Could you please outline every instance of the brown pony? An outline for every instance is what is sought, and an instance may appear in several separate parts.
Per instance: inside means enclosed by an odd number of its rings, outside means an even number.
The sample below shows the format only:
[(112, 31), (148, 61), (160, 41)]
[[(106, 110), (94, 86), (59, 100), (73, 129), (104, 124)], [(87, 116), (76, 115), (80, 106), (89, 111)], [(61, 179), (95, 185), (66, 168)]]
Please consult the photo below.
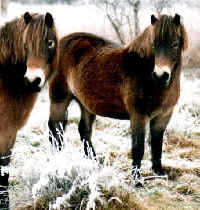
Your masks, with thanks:
[[(62, 146), (62, 139), (59, 134), (65, 126), (67, 122), (67, 117), (65, 114), (70, 101), (74, 99), (80, 104), (81, 110), (81, 119), (79, 123), (79, 130), (81, 139), (84, 143), (84, 149), (87, 156), (96, 156), (95, 152), (91, 142), (92, 125), (97, 115), (119, 119), (130, 119), (131, 134), (132, 142), (133, 176), (135, 180), (141, 177), (140, 172), (141, 160), (144, 153), (145, 127), (150, 126), (152, 157), (152, 167), (155, 173), (160, 175), (164, 174), (161, 163), (163, 135), (179, 97), (180, 87), (180, 78), (182, 58), (182, 51), (186, 49), (188, 45), (187, 35), (184, 27), (180, 21), (180, 16), (176, 14), (174, 17), (165, 15), (161, 16), (158, 20), (153, 14), (151, 17), (151, 25), (146, 28), (142, 34), (125, 46), (120, 46), (89, 33), (76, 33), (68, 35), (60, 40), (60, 46), (59, 50), (60, 56), (57, 74), (50, 82), (50, 96), (51, 102), (49, 124), (50, 134), (50, 140), (52, 143), (54, 136), (60, 149)], [(56, 133), (56, 128), (60, 131)], [(90, 155), (88, 151), (93, 151)], [(139, 182), (137, 186), (142, 186)]]
[[(51, 65), (57, 62), (57, 33), (55, 28), (54, 21), (51, 14), (47, 13), (46, 15), (32, 14), (32, 15), (27, 12), (22, 17), (6, 23), (0, 29), (0, 107), (0, 173), (3, 165), (4, 166), (8, 165), (10, 161), (11, 150), (15, 142), (18, 130), (25, 124), (36, 100), (38, 93), (44, 85), (46, 81), (50, 76), (52, 72)], [(0, 203), (0, 208), (9, 208), (8, 194), (7, 190), (9, 173), (0, 174), (0, 198), (3, 199)], [(5, 190), (4, 194), (1, 192)]]

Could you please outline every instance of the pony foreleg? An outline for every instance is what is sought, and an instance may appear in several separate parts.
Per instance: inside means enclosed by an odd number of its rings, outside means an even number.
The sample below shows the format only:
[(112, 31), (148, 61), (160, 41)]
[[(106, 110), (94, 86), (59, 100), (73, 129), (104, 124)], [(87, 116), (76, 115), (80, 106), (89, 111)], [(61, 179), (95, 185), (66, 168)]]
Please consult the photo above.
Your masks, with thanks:
[(132, 148), (132, 161), (133, 159), (132, 166), (132, 172), (133, 178), (136, 182), (136, 187), (142, 187), (142, 185), (140, 181), (141, 179), (141, 174), (140, 169), (141, 165), (141, 161), (143, 157), (144, 153), (144, 145), (145, 137), (146, 123), (146, 118), (137, 114), (136, 114), (132, 117), (131, 118), (131, 130)]
[(171, 116), (171, 111), (170, 114), (166, 115), (166, 114), (162, 116), (158, 116), (150, 121), (150, 125), (151, 141), (152, 162), (152, 168), (157, 175), (163, 175), (165, 174), (163, 169), (162, 168), (161, 159), (162, 155), (162, 151), (163, 139), (164, 132), (169, 121)]
[(9, 208), (9, 195), (8, 190), (9, 182), (8, 184), (9, 175), (8, 168), (7, 170), (3, 169), (10, 163), (10, 159), (11, 153), (10, 151), (9, 153), (0, 157), (0, 209), (4, 210), (8, 210)]
[(8, 210), (9, 208), (9, 200), (8, 185), (9, 173), (7, 172), (3, 172), (2, 167), (1, 165), (0, 170), (0, 174), (1, 172), (0, 177), (0, 209), (5, 210), (3, 209)]
[(144, 144), (145, 134), (143, 133), (132, 132), (131, 139), (132, 137), (132, 161), (133, 159), (132, 168), (132, 172), (133, 178), (136, 182), (136, 187), (138, 187), (143, 186), (140, 184), (141, 174), (140, 170), (141, 165), (141, 161), (143, 157), (144, 153)]

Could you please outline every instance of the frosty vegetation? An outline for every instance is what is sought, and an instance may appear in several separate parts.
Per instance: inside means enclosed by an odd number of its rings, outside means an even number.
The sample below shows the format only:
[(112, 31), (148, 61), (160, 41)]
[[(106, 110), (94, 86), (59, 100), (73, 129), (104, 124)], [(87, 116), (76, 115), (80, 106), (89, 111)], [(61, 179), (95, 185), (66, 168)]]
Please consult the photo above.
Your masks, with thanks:
[[(147, 209), (200, 209), (200, 107), (199, 102), (200, 88), (199, 69), (184, 69), (181, 81), (181, 96), (164, 137), (165, 141), (163, 156), (163, 165), (169, 176), (161, 179), (155, 177), (151, 169), (150, 152), (147, 135), (145, 148), (146, 152), (142, 162), (142, 173), (144, 177), (144, 189), (134, 189), (134, 184), (131, 178), (131, 145), (129, 125), (129, 121), (114, 120), (109, 118), (98, 117), (94, 125), (92, 140), (100, 161), (89, 160), (84, 157), (83, 149), (78, 132), (78, 126), (80, 111), (75, 101), (69, 108), (69, 121), (65, 135), (65, 149), (60, 153), (51, 150), (48, 138), (48, 126), (49, 103), (47, 87), (43, 90), (38, 99), (27, 125), (18, 133), (17, 142), (13, 150), (13, 155), (10, 167), (10, 191), (11, 209), (48, 209), (52, 210), (67, 209), (132, 209), (142, 210)], [(8, 16), (0, 19), (0, 23), (20, 15), (27, 11), (44, 13), (49, 10), (54, 16), (60, 36), (77, 31), (86, 31), (107, 37), (113, 40), (117, 40), (116, 35), (103, 12), (95, 6), (88, 4), (80, 6), (57, 5), (51, 6), (23, 6), (12, 2), (8, 9)], [(197, 26), (199, 22), (199, 8), (188, 7), (184, 4), (180, 4), (166, 11), (170, 14), (178, 13), (182, 15), (186, 28), (189, 33), (190, 44), (191, 48), (185, 56), (184, 67), (191, 61), (190, 55), (192, 50), (198, 45), (200, 30)], [(155, 12), (151, 7), (143, 7), (139, 15), (141, 30), (150, 23), (150, 15)]]

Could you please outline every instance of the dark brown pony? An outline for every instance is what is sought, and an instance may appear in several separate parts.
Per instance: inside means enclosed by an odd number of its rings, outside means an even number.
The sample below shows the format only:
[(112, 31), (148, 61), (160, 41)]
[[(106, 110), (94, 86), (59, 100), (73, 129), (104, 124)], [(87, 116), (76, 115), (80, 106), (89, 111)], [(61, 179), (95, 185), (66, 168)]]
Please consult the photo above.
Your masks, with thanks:
[[(20, 128), (25, 125), (31, 111), (36, 100), (38, 93), (52, 73), (51, 65), (57, 62), (57, 34), (52, 16), (49, 12), (45, 15), (34, 14), (30, 15), (27, 11), (22, 17), (6, 23), (0, 29), (0, 123), (0, 173), (3, 166), (7, 166), (10, 161), (11, 150), (15, 142), (17, 133)], [(7, 188), (8, 186), (8, 173), (0, 174), (0, 199), (2, 199), (0, 203), (0, 209), (8, 209), (9, 205)], [(5, 190), (4, 194), (1, 192)]]
[[(97, 115), (119, 119), (130, 119), (131, 134), (132, 142), (133, 174), (134, 179), (140, 178), (140, 170), (141, 162), (144, 152), (145, 131), (147, 126), (150, 126), (152, 157), (152, 167), (155, 173), (160, 175), (164, 174), (161, 163), (161, 159), (163, 139), (163, 135), (179, 97), (180, 89), (180, 78), (182, 58), (182, 53), (188, 46), (187, 34), (183, 25), (180, 21), (180, 16), (176, 14), (174, 17), (165, 15), (161, 16), (158, 20), (153, 14), (151, 17), (151, 25), (146, 28), (142, 34), (125, 46), (119, 46), (109, 41), (88, 33), (76, 33), (68, 35), (60, 40), (60, 57), (57, 73), (50, 83), (50, 96), (51, 102), (49, 124), (50, 132), (54, 137), (50, 136), (50, 141), (53, 142), (53, 137), (57, 140), (58, 148), (62, 148), (62, 139), (58, 133), (62, 133), (59, 123), (65, 128), (67, 122), (66, 109), (73, 98), (80, 104), (81, 110), (81, 119), (79, 123), (79, 130), (81, 139), (84, 143), (85, 154), (88, 156), (92, 155), (96, 155), (91, 142), (92, 125)], [(90, 155), (88, 151), (93, 151)], [(60, 130), (57, 134), (56, 129)]]

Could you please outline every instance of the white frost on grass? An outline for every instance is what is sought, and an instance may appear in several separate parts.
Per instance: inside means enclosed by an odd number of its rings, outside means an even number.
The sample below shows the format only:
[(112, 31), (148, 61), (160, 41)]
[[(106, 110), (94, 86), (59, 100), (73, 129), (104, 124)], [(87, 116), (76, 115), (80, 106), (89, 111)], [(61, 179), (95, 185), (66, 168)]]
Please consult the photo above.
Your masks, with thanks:
[(69, 143), (62, 152), (51, 157), (48, 162), (45, 162), (45, 168), (41, 172), (39, 181), (33, 186), (33, 198), (36, 199), (42, 196), (46, 196), (52, 198), (51, 207), (53, 209), (58, 209), (62, 206), (67, 207), (78, 207), (78, 205), (80, 209), (83, 204), (87, 209), (95, 209), (96, 203), (97, 201), (101, 203), (106, 202), (110, 202), (103, 199), (102, 189), (109, 191), (110, 188), (118, 186), (125, 182), (125, 179), (119, 171), (113, 167), (107, 166), (101, 166), (94, 160), (87, 159), (82, 156), (80, 152)]
[[(73, 205), (71, 200), (75, 200), (79, 205), (87, 205), (93, 208), (97, 199), (100, 202), (109, 202), (103, 198), (101, 188), (109, 190), (113, 187), (126, 187), (127, 175), (131, 180), (131, 161), (127, 156), (131, 149), (129, 121), (125, 121), (115, 120), (107, 118), (97, 117), (97, 121), (94, 124), (92, 141), (98, 156), (104, 160), (104, 164), (100, 166), (93, 161), (85, 159), (83, 155), (84, 153), (82, 144), (79, 137), (77, 121), (80, 116), (80, 110), (75, 102), (70, 105), (69, 109), (69, 120), (72, 120), (68, 126), (64, 137), (65, 141), (65, 148), (63, 152), (52, 155), (50, 148), (50, 144), (48, 141), (48, 130), (47, 125), (49, 109), (49, 103), (46, 89), (40, 95), (29, 120), (28, 124), (19, 132), (13, 154), (13, 158), (10, 169), (11, 180), (21, 180), (23, 184), (24, 192), (35, 199), (41, 196), (49, 195), (53, 196), (51, 206), (52, 209), (56, 209), (61, 203), (66, 206)], [(167, 130), (167, 134), (179, 136), (188, 137), (199, 129), (199, 114), (194, 114), (198, 108), (198, 94), (199, 80), (190, 81), (182, 77), (181, 80), (181, 96)], [(165, 166), (179, 167), (187, 169), (190, 168), (198, 168), (199, 161), (187, 161), (179, 159), (170, 159), (165, 153), (163, 156), (163, 162)], [(147, 171), (151, 168), (150, 156), (145, 156), (142, 162), (142, 170)], [(36, 141), (41, 143), (36, 147), (31, 144)], [(14, 191), (17, 190), (21, 191), (16, 184)], [(18, 196), (19, 200), (23, 199), (23, 193), (22, 197)], [(56, 196), (55, 194), (61, 192), (61, 194)], [(82, 193), (78, 194), (77, 191)]]
[(175, 134), (185, 136), (191, 137), (194, 133), (199, 132), (200, 128), (200, 107), (199, 103), (200, 87), (200, 83), (199, 79), (190, 80), (186, 79), (182, 74), (181, 81), (181, 92), (180, 97), (178, 103), (175, 108), (173, 115), (168, 127), (168, 132), (173, 133), (177, 133)]

